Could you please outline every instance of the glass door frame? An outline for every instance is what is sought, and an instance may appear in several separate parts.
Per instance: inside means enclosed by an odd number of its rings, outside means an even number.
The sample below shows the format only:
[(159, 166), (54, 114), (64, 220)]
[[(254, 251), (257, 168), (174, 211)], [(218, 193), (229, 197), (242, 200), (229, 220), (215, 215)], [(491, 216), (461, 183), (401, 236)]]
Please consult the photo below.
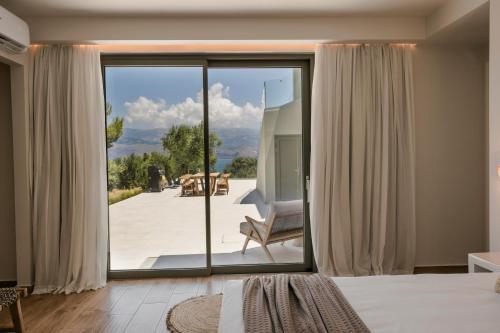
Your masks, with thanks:
[[(107, 275), (109, 279), (199, 276), (208, 276), (212, 274), (267, 273), (316, 271), (312, 249), (308, 195), (308, 182), (310, 171), (310, 121), (312, 77), (314, 64), (314, 53), (288, 53), (280, 54), (274, 53), (242, 54), (124, 54), (102, 53), (101, 58), (102, 75), (105, 101), (106, 99), (106, 84), (105, 67), (148, 67), (161, 66), (184, 67), (203, 67), (203, 110), (204, 132), (204, 160), (205, 184), (210, 184), (209, 147), (208, 77), (208, 68), (301, 68), (302, 118), (302, 152), (304, 219), (304, 247), (302, 263), (275, 263), (247, 264), (220, 266), (212, 265), (211, 237), (210, 186), (205, 187), (205, 211), (206, 267), (198, 268), (111, 270), (110, 263), (110, 226), (108, 213), (108, 260)], [(107, 162), (106, 157), (106, 177), (108, 177)]]

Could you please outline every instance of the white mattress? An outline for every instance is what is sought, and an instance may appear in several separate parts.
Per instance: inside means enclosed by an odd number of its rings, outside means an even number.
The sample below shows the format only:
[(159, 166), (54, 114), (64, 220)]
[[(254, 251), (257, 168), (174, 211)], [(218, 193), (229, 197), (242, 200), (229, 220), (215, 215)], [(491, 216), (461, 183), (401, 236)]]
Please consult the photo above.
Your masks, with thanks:
[[(500, 332), (500, 294), (495, 293), (494, 286), (499, 273), (478, 273), (468, 274), (418, 275), (333, 278), (354, 309), (372, 332), (392, 332), (396, 333), (413, 332), (437, 332), (441, 333), (472, 332)], [(242, 313), (242, 281), (228, 281), (225, 286), (219, 326), (219, 333), (244, 333)]]

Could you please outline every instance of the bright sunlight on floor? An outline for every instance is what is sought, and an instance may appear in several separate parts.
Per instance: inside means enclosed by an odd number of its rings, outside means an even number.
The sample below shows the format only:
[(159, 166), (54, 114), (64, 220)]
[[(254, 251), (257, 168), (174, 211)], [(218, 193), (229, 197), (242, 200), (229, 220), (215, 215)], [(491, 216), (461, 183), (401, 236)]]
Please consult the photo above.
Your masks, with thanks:
[[(205, 234), (205, 200), (204, 196), (190, 197), (180, 197), (180, 188), (170, 188), (158, 193), (144, 193), (114, 204), (109, 207), (110, 219), (110, 232), (111, 270), (164, 268), (176, 268), (199, 267), (204, 265), (206, 249)], [(256, 179), (231, 179), (229, 195), (211, 195), (211, 229), (213, 265), (270, 263), (259, 244), (251, 241), (244, 256), (240, 252), (246, 237), (239, 233), (239, 224), (244, 221), (245, 215), (261, 220), (265, 219), (267, 208), (255, 191)], [(276, 262), (302, 262), (302, 246), (296, 246), (297, 241), (289, 241), (284, 244), (272, 244), (269, 248)]]

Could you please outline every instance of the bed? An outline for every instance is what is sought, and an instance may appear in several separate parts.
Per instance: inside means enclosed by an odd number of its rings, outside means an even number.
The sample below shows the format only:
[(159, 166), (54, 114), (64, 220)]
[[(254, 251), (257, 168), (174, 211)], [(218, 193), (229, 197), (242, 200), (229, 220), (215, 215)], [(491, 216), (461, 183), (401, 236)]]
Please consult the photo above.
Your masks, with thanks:
[[(500, 277), (500, 273), (475, 273), (473, 274), (435, 274), (392, 276), (350, 277), (337, 277), (333, 279), (353, 307), (372, 333), (379, 332), (438, 332), (442, 333), (471, 332), (500, 332), (500, 294), (495, 293), (494, 289), (496, 278)], [(242, 310), (242, 301), (243, 281), (239, 280), (227, 281), (224, 288), (221, 315), (219, 323), (219, 333), (244, 333)]]

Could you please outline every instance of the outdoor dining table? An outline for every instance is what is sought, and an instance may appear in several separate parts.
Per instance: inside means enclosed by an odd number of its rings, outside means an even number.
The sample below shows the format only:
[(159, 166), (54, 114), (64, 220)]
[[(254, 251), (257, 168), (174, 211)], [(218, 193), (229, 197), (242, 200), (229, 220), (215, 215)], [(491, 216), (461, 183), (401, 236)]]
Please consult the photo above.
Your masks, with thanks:
[[(200, 172), (193, 175), (191, 178), (195, 180), (195, 190), (198, 195), (199, 193), (198, 188), (197, 183), (198, 185), (198, 180), (201, 184), (202, 190), (204, 193), (205, 189), (204, 182), (205, 178), (205, 174)], [(210, 180), (210, 195), (212, 195), (215, 191), (216, 185), (216, 181), (217, 177), (221, 174), (218, 172), (212, 172), (209, 174)]]

